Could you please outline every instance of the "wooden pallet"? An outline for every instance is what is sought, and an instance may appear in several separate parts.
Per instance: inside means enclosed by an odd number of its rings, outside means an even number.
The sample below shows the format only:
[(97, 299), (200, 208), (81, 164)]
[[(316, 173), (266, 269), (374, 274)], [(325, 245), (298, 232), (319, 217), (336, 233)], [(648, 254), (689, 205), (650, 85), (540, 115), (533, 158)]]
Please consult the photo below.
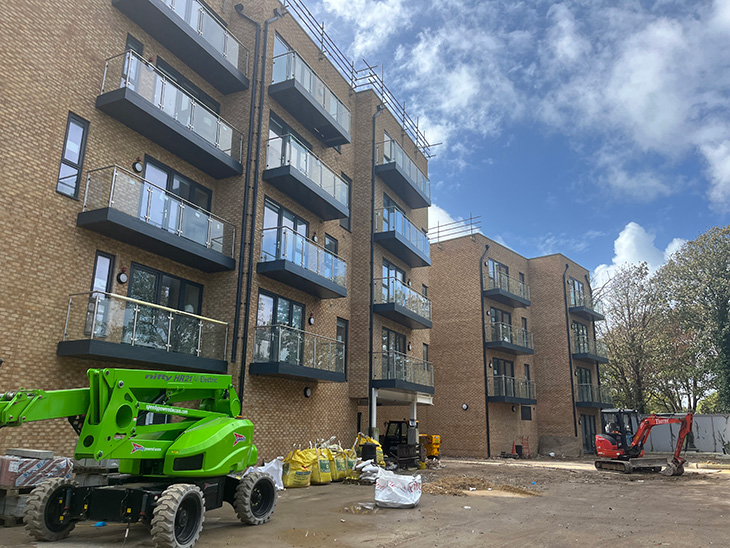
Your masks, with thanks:
[(4, 527), (14, 527), (23, 525), (23, 518), (15, 516), (6, 516), (0, 515), (0, 524)]
[(22, 487), (8, 486), (4, 486), (0, 485), (0, 498), (19, 495), (28, 494), (33, 490), (35, 486), (26, 486)]

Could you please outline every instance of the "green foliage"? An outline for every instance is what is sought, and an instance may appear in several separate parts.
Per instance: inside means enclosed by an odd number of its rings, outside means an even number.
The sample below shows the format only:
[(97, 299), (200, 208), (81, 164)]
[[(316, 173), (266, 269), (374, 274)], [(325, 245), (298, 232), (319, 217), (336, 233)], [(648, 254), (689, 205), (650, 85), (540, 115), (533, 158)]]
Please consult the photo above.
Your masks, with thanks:
[(710, 394), (701, 400), (698, 404), (697, 408), (697, 412), (703, 414), (717, 414), (722, 412), (719, 405), (719, 393), (715, 391)]

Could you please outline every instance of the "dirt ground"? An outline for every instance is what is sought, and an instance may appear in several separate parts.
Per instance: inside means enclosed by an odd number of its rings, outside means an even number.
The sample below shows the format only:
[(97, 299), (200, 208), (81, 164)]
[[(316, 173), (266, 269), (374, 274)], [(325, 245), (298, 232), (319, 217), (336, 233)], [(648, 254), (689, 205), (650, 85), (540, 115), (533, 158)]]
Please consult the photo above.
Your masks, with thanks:
[[(315, 548), (319, 546), (417, 548), (436, 546), (553, 547), (578, 546), (673, 546), (730, 546), (730, 470), (713, 469), (711, 464), (688, 469), (682, 477), (669, 478), (659, 475), (638, 474), (626, 475), (614, 472), (596, 471), (590, 460), (572, 461), (548, 460), (515, 461), (491, 460), (486, 461), (443, 459), (444, 469), (422, 471), (425, 491), (417, 508), (408, 510), (384, 509), (367, 510), (358, 504), (373, 502), (374, 486), (335, 484), (283, 491), (272, 521), (260, 527), (245, 527), (238, 522), (230, 505), (208, 513), (198, 547), (254, 546)], [(153, 547), (147, 531), (142, 525), (132, 525), (125, 543), (125, 526), (113, 523), (99, 529), (86, 522), (78, 524), (68, 539), (57, 543), (42, 543), (43, 548), (107, 546), (112, 547)], [(0, 546), (33, 546), (22, 526), (0, 531)]]

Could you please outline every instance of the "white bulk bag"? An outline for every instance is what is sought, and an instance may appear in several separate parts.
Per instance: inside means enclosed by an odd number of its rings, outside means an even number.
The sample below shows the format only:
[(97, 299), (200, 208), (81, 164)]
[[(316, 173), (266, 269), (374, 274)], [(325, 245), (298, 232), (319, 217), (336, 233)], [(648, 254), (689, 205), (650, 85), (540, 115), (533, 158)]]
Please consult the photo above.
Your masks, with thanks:
[(392, 472), (380, 469), (375, 485), (375, 501), (378, 506), (394, 508), (413, 508), (420, 502), (422, 484), (420, 475), (414, 476), (409, 476), (399, 475)]

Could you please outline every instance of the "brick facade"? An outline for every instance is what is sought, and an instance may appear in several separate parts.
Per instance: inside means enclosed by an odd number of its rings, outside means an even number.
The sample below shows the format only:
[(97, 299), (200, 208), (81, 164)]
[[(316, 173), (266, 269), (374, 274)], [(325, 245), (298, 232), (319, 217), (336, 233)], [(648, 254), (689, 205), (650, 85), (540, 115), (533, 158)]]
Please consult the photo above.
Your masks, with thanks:
[[(260, 80), (253, 78), (255, 26), (235, 12), (234, 2), (211, 0), (209, 5), (250, 53), (248, 64), (249, 89), (224, 95), (111, 3), (86, 0), (70, 3), (51, 0), (45, 4), (14, 2), (0, 22), (4, 39), (0, 54), (3, 96), (2, 119), (7, 137), (3, 150), (2, 215), (0, 219), (0, 356), (6, 360), (0, 375), (1, 388), (35, 387), (49, 389), (86, 386), (87, 367), (130, 367), (122, 363), (57, 356), (57, 345), (63, 338), (69, 295), (90, 291), (96, 251), (114, 256), (111, 293), (126, 296), (130, 285), (117, 283), (116, 275), (136, 263), (204, 286), (200, 315), (228, 323), (227, 370), (237, 387), (243, 369), (242, 413), (256, 424), (255, 442), (263, 459), (285, 453), (291, 445), (333, 435), (348, 444), (357, 432), (357, 414), (368, 395), (369, 350), (379, 351), (381, 326), (390, 322), (375, 315), (371, 342), (370, 317), (372, 207), (381, 208), (385, 183), (375, 177), (375, 203), (371, 203), (372, 141), (382, 142), (385, 130), (398, 141), (425, 174), (428, 163), (389, 110), (378, 117), (374, 137), (372, 123), (379, 101), (374, 91), (355, 91), (289, 13), (270, 24), (266, 44), (261, 33), (259, 68), (265, 65), (263, 107), (259, 113)], [(235, 226), (234, 270), (210, 273), (78, 226), (87, 171), (116, 164), (129, 171), (137, 158), (157, 160), (213, 192), (210, 211)], [(107, 59), (124, 51), (128, 34), (144, 45), (143, 57), (153, 62), (158, 56), (220, 105), (220, 116), (243, 133), (243, 175), (217, 179), (95, 107)], [(250, 374), (260, 290), (304, 304), (305, 332), (334, 339), (338, 317), (349, 322), (347, 382), (328, 382)], [(347, 298), (323, 299), (255, 272), (261, 254), (264, 202), (268, 198), (308, 222), (308, 236), (323, 246), (325, 233), (338, 241), (338, 255), (347, 263)], [(339, 220), (324, 221), (296, 199), (263, 180), (271, 113), (311, 145), (311, 151), (335, 172), (351, 179), (350, 230), (342, 227)], [(318, 75), (351, 112), (350, 144), (330, 148), (266, 91), (271, 80), (274, 38), (278, 33)], [(55, 191), (69, 111), (90, 122), (78, 201)], [(59, 420), (55, 429), (40, 423), (0, 430), (0, 445), (50, 449), (70, 455), (77, 440), (67, 421)], [(275, 0), (244, 2), (244, 13), (263, 26), (281, 4)], [(429, 341), (429, 330), (412, 331), (399, 325), (390, 326), (404, 333), (418, 351)], [(234, 334), (239, 262), (243, 261), (241, 328)], [(412, 210), (399, 203), (416, 227), (427, 229), (427, 208)], [(428, 268), (405, 269), (415, 288), (428, 283)], [(245, 314), (249, 246), (253, 246), (253, 270), (248, 318)], [(249, 212), (244, 212), (245, 168), (251, 168)], [(379, 276), (384, 250), (374, 246), (375, 277)], [(246, 156), (249, 128), (253, 126), (251, 156)], [(110, 74), (106, 84), (116, 88), (119, 75)], [(98, 188), (91, 188), (95, 201), (104, 203)], [(253, 241), (248, 219), (256, 217)], [(253, 117), (249, 117), (253, 92), (256, 96)], [(367, 411), (361, 418), (361, 428), (367, 428)], [(242, 339), (246, 322), (249, 328), (247, 342)], [(234, 337), (238, 336), (236, 355), (232, 356)], [(305, 386), (313, 389), (310, 398), (304, 396)], [(154, 363), (138, 367), (158, 369)]]
[[(573, 381), (566, 327), (566, 295), (563, 291), (563, 273), (568, 263), (568, 276), (585, 281), (588, 271), (560, 254), (528, 259), (477, 233), (431, 245), (434, 329), (432, 335), (432, 358), (439, 366), (436, 371), (434, 406), (419, 412), (421, 432), (442, 434), (442, 452), (446, 455), (477, 457), (509, 453), (526, 439), (531, 453), (554, 451), (564, 454), (578, 454), (583, 450), (581, 425), (577, 422), (583, 414), (593, 416), (598, 427), (601, 419), (597, 408), (577, 408)], [(529, 306), (510, 306), (492, 296), (482, 296), (479, 267), (484, 251), (484, 288), (489, 289), (490, 259), (504, 265), (514, 282), (523, 278), (530, 290)], [(490, 308), (509, 315), (515, 342), (523, 324), (533, 336), (534, 354), (521, 351), (514, 353), (500, 349), (482, 347), (482, 303), (485, 311), (486, 340), (492, 340)], [(486, 394), (498, 397), (501, 393), (494, 383), (507, 382), (507, 393), (527, 378), (527, 370), (536, 387), (536, 402), (486, 400)], [(495, 380), (496, 368), (513, 363), (514, 380)], [(587, 362), (578, 365), (591, 369), (595, 383), (598, 377), (595, 363)], [(523, 407), (529, 407), (530, 420), (523, 420)]]

